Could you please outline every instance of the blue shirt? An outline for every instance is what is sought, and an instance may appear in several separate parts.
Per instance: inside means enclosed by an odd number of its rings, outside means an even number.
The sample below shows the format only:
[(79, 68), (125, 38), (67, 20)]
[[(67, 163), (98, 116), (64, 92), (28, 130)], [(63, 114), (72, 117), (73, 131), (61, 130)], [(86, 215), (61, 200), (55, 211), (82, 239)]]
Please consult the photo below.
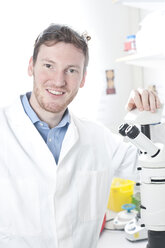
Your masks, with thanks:
[(53, 155), (56, 162), (58, 164), (59, 157), (63, 140), (67, 130), (70, 123), (70, 118), (68, 108), (65, 112), (59, 124), (55, 127), (50, 129), (47, 123), (41, 121), (30, 105), (29, 103), (30, 95), (31, 97), (31, 92), (29, 92), (22, 96), (21, 95), (21, 99), (23, 107), (25, 112), (28, 116), (38, 131), (41, 135), (48, 146)]

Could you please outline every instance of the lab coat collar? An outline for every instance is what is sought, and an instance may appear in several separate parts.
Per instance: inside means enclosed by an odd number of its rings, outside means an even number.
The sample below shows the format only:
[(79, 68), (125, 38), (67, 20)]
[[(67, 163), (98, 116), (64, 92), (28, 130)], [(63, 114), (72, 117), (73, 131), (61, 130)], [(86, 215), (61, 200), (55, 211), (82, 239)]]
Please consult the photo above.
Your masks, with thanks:
[(57, 167), (53, 156), (43, 139), (29, 118), (24, 111), (20, 97), (12, 105), (5, 108), (4, 111), (11, 129), (28, 155), (30, 159), (34, 160), (38, 166), (41, 166), (43, 170), (48, 172), (50, 176), (54, 175), (54, 171), (60, 168), (62, 161), (70, 150), (76, 143), (79, 137), (78, 132), (73, 119), (73, 115), (74, 114), (70, 113), (70, 124), (67, 131), (63, 141), (58, 165)]
[[(40, 119), (33, 109), (30, 105), (29, 98), (30, 100), (31, 92), (27, 92), (27, 93), (21, 96), (20, 96), (23, 107), (26, 114), (28, 115), (32, 122), (34, 124), (41, 121)], [(67, 108), (64, 113), (61, 120), (56, 127), (57, 128), (63, 127), (69, 124), (70, 124), (70, 118), (68, 108)], [(44, 124), (47, 126), (47, 123)]]

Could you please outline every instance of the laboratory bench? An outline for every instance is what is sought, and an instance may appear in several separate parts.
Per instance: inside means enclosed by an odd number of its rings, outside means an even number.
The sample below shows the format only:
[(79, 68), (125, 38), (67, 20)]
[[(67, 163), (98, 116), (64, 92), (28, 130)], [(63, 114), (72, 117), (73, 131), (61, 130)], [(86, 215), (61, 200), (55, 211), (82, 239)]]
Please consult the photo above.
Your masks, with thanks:
[(100, 236), (99, 242), (97, 248), (146, 248), (147, 242), (147, 240), (138, 241), (132, 242), (126, 239), (124, 231), (114, 230), (103, 230), (103, 231)]

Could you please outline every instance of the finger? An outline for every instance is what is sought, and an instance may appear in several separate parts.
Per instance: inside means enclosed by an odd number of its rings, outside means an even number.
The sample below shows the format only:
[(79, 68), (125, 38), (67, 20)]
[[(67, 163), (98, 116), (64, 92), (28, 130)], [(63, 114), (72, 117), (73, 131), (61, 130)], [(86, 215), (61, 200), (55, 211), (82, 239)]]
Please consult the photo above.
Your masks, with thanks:
[(127, 102), (125, 106), (125, 110), (126, 109), (129, 111), (135, 108), (136, 107), (134, 103), (134, 101), (132, 97), (134, 93), (133, 92), (132, 90), (131, 92)]
[(129, 111), (135, 109), (133, 108), (137, 108), (136, 107), (133, 101), (130, 101), (133, 99), (129, 99), (131, 100), (126, 104), (126, 109)]
[(155, 112), (157, 108), (156, 103), (156, 95), (152, 92), (150, 92), (149, 97), (150, 108), (151, 112), (155, 113), (153, 112)]
[(153, 112), (157, 111), (155, 110), (161, 107), (161, 103), (159, 99), (159, 98), (155, 92), (151, 91), (150, 94), (151, 94), (150, 99), (151, 111)]
[(150, 98), (149, 99), (150, 95), (149, 91), (145, 90), (143, 90), (142, 94), (141, 92), (141, 97), (143, 108), (145, 111), (149, 111), (150, 109), (150, 102), (149, 100)]
[(141, 99), (141, 93), (140, 95), (139, 91), (135, 90), (133, 90), (130, 95), (130, 96), (126, 105), (127, 110), (129, 110), (129, 111), (135, 108), (139, 108), (137, 109), (141, 111), (143, 110), (143, 107)]
[(159, 108), (161, 107), (161, 103), (158, 96), (156, 94), (156, 107)]
[(143, 106), (142, 99), (140, 93), (136, 90), (135, 89), (133, 99), (134, 103), (138, 110), (143, 111)]

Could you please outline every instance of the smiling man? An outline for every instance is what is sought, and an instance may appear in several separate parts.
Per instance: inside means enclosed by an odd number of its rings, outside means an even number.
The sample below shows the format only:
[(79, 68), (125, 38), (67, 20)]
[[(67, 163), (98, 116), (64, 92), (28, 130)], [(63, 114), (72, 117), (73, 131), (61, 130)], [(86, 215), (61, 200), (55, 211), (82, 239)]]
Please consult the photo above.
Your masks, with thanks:
[(51, 44), (51, 42), (46, 45), (42, 44), (39, 50), (39, 53), (35, 61), (31, 57), (29, 65), (29, 75), (34, 77), (34, 86), (32, 94), (30, 98), (30, 103), (33, 108), (40, 118), (48, 123), (50, 127), (55, 127), (61, 119), (70, 102), (73, 100), (77, 93), (79, 88), (84, 86), (86, 72), (84, 72), (85, 57), (81, 49), (76, 47), (73, 44), (62, 42)]
[[(136, 167), (137, 151), (132, 145), (123, 143), (107, 129), (101, 125), (85, 120), (80, 119), (70, 112), (68, 106), (77, 94), (78, 90), (84, 86), (88, 61), (88, 46), (87, 41), (89, 37), (85, 37), (66, 26), (52, 24), (38, 36), (35, 43), (33, 55), (29, 60), (28, 73), (33, 79), (33, 90), (19, 97), (12, 105), (0, 110), (0, 138), (1, 142), (0, 157), (0, 247), (7, 248), (96, 248), (107, 204), (111, 181), (114, 175), (125, 177), (133, 175)], [(131, 103), (134, 103), (134, 98), (131, 98)]]

